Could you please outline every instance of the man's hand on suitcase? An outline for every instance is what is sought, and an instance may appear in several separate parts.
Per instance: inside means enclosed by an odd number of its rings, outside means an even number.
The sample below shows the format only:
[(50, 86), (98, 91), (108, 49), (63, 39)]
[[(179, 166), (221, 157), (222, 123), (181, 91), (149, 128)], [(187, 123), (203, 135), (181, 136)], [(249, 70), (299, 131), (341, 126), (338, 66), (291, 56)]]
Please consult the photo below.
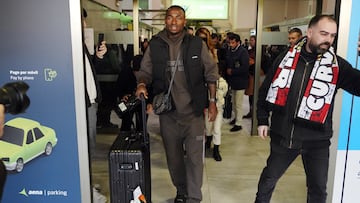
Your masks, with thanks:
[(135, 95), (139, 98), (140, 98), (140, 95), (143, 94), (145, 99), (148, 99), (148, 93), (146, 88), (146, 84), (142, 82), (141, 82), (139, 83), (138, 83)]

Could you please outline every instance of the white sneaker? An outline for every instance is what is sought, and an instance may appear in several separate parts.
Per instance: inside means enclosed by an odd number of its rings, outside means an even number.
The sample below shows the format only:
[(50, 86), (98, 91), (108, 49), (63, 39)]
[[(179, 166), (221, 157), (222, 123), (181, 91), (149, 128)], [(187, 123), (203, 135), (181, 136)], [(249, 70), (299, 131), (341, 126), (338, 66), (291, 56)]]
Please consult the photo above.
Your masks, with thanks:
[(107, 198), (102, 194), (94, 187), (93, 188), (93, 203), (105, 203), (107, 202)]

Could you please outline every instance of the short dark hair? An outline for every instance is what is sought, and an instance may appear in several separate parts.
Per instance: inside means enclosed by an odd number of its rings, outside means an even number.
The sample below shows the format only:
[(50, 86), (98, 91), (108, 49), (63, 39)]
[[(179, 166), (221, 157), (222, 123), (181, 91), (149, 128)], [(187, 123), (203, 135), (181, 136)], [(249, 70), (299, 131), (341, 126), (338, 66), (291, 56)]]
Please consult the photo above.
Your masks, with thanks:
[(336, 21), (333, 17), (333, 15), (321, 14), (323, 15), (317, 15), (312, 18), (311, 19), (308, 25), (308, 29), (309, 28), (315, 25), (321, 20), (325, 18), (336, 23)]
[(215, 33), (212, 33), (211, 36), (212, 40), (213, 39), (217, 38), (220, 39), (219, 35)]
[(297, 34), (302, 35), (302, 31), (298, 28), (297, 27), (290, 29), (288, 32), (289, 34), (294, 33), (299, 33)]
[(228, 36), (229, 40), (235, 40), (236, 42), (240, 42), (240, 40), (241, 40), (239, 35), (235, 33), (232, 33)]
[(229, 36), (235, 33), (232, 32), (228, 32), (227, 31), (226, 36)]
[(185, 15), (185, 9), (182, 7), (178, 5), (173, 5), (169, 7), (166, 11), (166, 17), (168, 14), (169, 10), (174, 9), (179, 9), (183, 11)]

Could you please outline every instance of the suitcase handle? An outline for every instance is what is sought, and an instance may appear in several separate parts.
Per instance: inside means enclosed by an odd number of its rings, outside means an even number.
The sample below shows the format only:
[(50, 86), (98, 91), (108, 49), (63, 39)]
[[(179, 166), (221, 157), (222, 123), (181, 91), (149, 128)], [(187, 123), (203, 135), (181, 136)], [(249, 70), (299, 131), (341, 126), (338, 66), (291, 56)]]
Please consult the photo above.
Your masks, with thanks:
[(149, 138), (147, 132), (147, 128), (146, 111), (147, 111), (146, 106), (146, 101), (145, 97), (143, 93), (141, 93), (140, 96), (141, 103), (142, 109), (142, 119), (143, 123), (142, 121), (143, 129), (143, 140), (145, 147), (148, 147), (150, 143), (149, 142)]

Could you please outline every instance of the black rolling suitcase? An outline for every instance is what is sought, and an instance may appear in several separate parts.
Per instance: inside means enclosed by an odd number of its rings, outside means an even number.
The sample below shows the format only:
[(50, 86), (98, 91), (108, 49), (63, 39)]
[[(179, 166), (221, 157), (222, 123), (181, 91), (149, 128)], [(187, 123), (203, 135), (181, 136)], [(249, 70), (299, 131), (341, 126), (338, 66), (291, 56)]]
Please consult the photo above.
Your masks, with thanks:
[(110, 191), (110, 197), (111, 203), (131, 203), (129, 202), (134, 199), (133, 191), (138, 187), (140, 187), (142, 193), (145, 197), (147, 203), (151, 202), (151, 183), (150, 160), (150, 154), (149, 139), (146, 126), (146, 108), (145, 99), (141, 96), (143, 128), (142, 131), (136, 131), (138, 130), (121, 132), (120, 133), (115, 140), (110, 149), (109, 155)]

